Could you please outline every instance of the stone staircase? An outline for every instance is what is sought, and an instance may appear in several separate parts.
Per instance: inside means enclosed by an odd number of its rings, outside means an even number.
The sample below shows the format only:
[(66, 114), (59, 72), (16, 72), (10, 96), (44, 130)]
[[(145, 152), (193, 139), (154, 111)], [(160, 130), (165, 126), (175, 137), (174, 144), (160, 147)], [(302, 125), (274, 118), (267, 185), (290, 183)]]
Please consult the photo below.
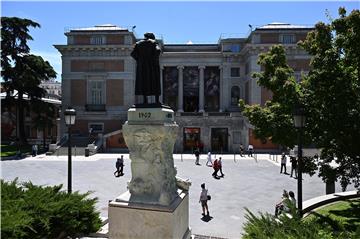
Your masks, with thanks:
[[(72, 143), (72, 155), (75, 156), (84, 156), (85, 154), (85, 150), (88, 145), (88, 144), (92, 143), (92, 140), (89, 139), (89, 137), (77, 136), (71, 138)], [(59, 148), (58, 148), (54, 154), (55, 155), (68, 155), (68, 142), (66, 142)]]

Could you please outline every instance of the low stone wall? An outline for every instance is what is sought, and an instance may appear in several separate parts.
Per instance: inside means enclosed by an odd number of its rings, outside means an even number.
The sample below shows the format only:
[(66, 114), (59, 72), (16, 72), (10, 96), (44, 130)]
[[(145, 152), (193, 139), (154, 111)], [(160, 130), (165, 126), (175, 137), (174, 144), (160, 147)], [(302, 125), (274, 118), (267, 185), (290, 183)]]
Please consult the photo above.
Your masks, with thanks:
[(351, 191), (336, 193), (320, 196), (303, 202), (303, 215), (304, 215), (317, 208), (325, 205), (331, 203), (338, 201), (356, 198), (360, 198), (360, 191)]

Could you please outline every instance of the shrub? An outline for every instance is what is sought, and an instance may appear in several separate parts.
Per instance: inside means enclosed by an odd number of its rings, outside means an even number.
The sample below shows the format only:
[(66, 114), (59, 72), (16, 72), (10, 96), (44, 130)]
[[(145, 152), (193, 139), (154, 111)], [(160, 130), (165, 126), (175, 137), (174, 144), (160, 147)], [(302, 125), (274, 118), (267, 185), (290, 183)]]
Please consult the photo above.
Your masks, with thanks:
[(247, 214), (244, 216), (247, 220), (244, 225), (244, 232), (242, 239), (269, 239), (267, 238), (276, 239), (346, 239), (357, 238), (358, 234), (344, 231), (335, 233), (330, 226), (318, 223), (314, 220), (301, 220), (294, 210), (289, 213), (291, 214), (281, 214), (278, 218), (268, 213), (261, 213), (260, 211), (258, 216), (254, 214), (246, 208)]
[(5, 182), (1, 179), (1, 198), (2, 202), (1, 207), (1, 235), (5, 238), (56, 238), (68, 236), (72, 237), (81, 234), (86, 234), (97, 231), (101, 226), (101, 220), (98, 213), (95, 209), (95, 204), (98, 198), (88, 199), (90, 192), (83, 194), (76, 192), (69, 194), (65, 191), (61, 191), (63, 185), (53, 186), (38, 186), (34, 185), (30, 182), (17, 185), (17, 179), (11, 182)]

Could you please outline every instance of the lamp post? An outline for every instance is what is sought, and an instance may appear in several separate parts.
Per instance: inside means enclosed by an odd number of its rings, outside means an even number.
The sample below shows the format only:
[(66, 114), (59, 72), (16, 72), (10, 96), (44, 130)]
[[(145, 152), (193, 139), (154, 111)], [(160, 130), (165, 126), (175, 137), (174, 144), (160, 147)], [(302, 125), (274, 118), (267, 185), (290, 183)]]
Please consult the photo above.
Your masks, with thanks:
[(64, 113), (65, 123), (68, 127), (68, 193), (71, 193), (72, 191), (72, 167), (71, 158), (72, 154), (71, 149), (71, 126), (75, 124), (76, 112), (74, 108), (68, 107), (65, 111)]
[(298, 176), (297, 180), (298, 188), (298, 211), (301, 218), (302, 216), (302, 169), (303, 165), (302, 158), (302, 138), (303, 130), (305, 123), (305, 119), (306, 119), (305, 115), (304, 108), (300, 107), (295, 109), (294, 114), (294, 123), (295, 127), (299, 130), (298, 135)]

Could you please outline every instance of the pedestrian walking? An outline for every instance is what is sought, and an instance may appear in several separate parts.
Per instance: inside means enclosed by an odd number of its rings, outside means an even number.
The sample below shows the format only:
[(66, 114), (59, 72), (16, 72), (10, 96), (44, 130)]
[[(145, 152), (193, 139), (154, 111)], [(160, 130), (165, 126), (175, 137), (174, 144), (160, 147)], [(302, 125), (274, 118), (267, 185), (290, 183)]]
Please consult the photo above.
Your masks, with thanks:
[(37, 156), (38, 152), (38, 146), (36, 143), (34, 146), (34, 156)]
[(295, 180), (297, 177), (297, 162), (296, 157), (292, 156), (290, 156), (291, 168), (291, 172), (290, 177), (293, 177), (293, 172), (295, 172)]
[[(202, 214), (204, 217), (207, 216), (209, 217), (209, 211), (207, 201), (211, 199), (211, 197), (212, 196), (208, 195), (208, 191), (205, 187), (205, 183), (202, 183), (201, 186), (201, 191), (200, 196), (199, 203), (201, 203), (203, 213)], [(206, 215), (205, 213), (206, 211)]]
[(216, 157), (213, 163), (213, 167), (214, 171), (212, 175), (213, 177), (217, 179), (219, 178), (217, 174), (219, 170), (218, 158), (217, 160)]
[(116, 169), (115, 173), (114, 171), (114, 176), (117, 177), (123, 176), (124, 175), (123, 171), (124, 163), (123, 155), (122, 154), (120, 158), (117, 158), (116, 165), (115, 163)]
[(197, 148), (194, 153), (196, 158), (195, 164), (198, 165), (200, 165), (199, 161), (200, 157), (200, 152), (199, 148)]
[(35, 155), (35, 145), (32, 145), (32, 157), (36, 156)]
[(207, 155), (207, 160), (206, 165), (210, 167), (212, 167), (212, 158), (210, 150)]
[(284, 167), (284, 174), (287, 174), (286, 169), (286, 163), (287, 159), (285, 154), (283, 151), (281, 158), (281, 168), (280, 173), (282, 173)]
[(219, 177), (224, 177), (224, 175), (222, 171), (222, 159), (220, 156), (218, 162), (218, 167), (221, 174), (221, 176)]
[(240, 144), (240, 157), (243, 157), (244, 149), (244, 148), (243, 144)]
[(252, 144), (249, 144), (248, 147), (248, 155), (249, 157), (253, 157), (253, 149), (254, 149)]

